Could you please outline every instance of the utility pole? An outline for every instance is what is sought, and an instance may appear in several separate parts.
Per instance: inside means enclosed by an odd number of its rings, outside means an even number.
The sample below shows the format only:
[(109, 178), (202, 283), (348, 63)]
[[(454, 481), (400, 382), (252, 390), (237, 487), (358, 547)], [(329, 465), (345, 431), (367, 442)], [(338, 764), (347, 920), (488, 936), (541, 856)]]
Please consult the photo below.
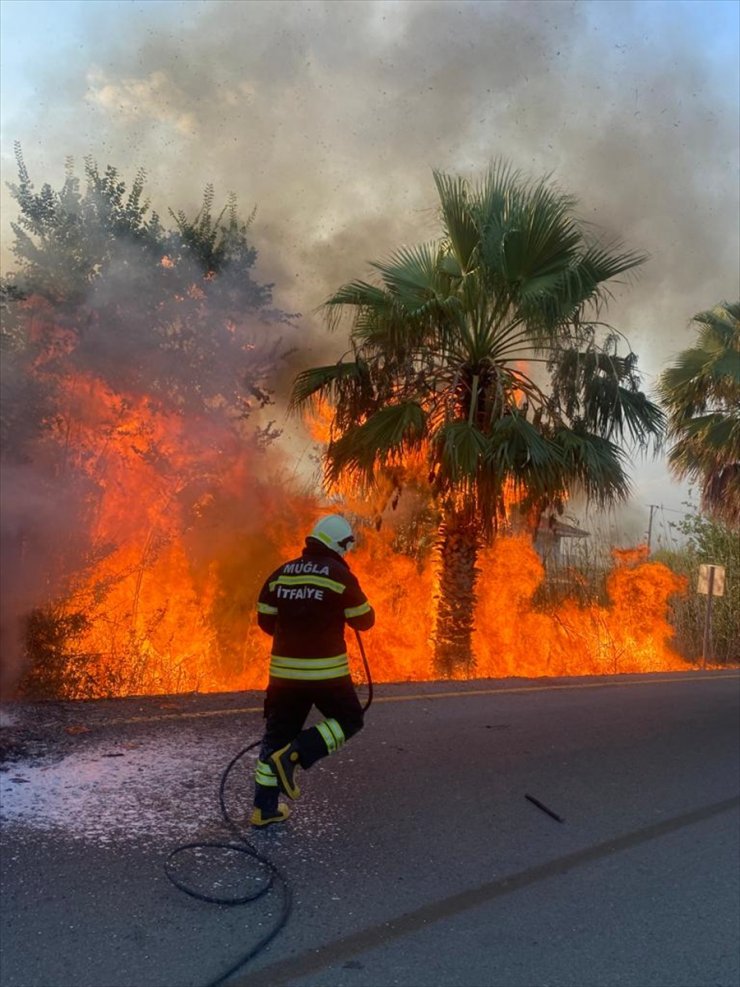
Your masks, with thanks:
[(648, 555), (650, 554), (651, 548), (651, 544), (653, 521), (653, 512), (659, 509), (659, 505), (650, 504), (648, 505), (650, 510), (649, 517), (649, 522), (647, 534), (647, 545)]

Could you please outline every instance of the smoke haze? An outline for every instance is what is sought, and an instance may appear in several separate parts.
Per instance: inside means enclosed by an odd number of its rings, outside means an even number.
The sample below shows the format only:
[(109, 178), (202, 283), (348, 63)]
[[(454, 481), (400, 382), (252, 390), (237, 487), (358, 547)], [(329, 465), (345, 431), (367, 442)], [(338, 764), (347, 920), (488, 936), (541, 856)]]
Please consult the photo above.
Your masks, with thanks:
[(652, 255), (637, 288), (621, 293), (609, 315), (628, 332), (645, 365), (655, 370), (691, 337), (686, 328), (692, 314), (738, 292), (737, 4), (401, 2), (11, 4), (15, 35), (5, 43), (35, 49), (35, 9), (75, 7), (73, 37), (61, 32), (56, 51), (42, 52), (23, 70), (30, 97), (16, 104), (7, 94), (2, 138), (5, 179), (13, 178), (11, 141), (20, 140), (36, 183), (60, 174), (65, 154), (127, 169), (147, 168), (154, 207), (197, 208), (203, 186), (212, 181), (222, 200), (233, 189), (245, 210), (259, 206), (255, 232), (264, 276), (276, 282), (279, 303), (308, 317), (329, 291), (399, 244), (433, 236), (435, 231), (433, 167), (476, 174), (499, 154), (535, 176), (547, 172), (579, 197), (584, 217)]
[[(535, 176), (547, 173), (579, 198), (582, 217), (652, 256), (635, 285), (619, 289), (607, 318), (626, 333), (650, 382), (672, 356), (694, 339), (688, 322), (695, 313), (738, 294), (738, 7), (737, 3), (497, 2), (202, 2), (4, 3), (3, 180), (15, 180), (12, 142), (21, 142), (32, 179), (59, 187), (66, 155), (74, 156), (79, 174), (84, 156), (118, 167), (130, 182), (139, 167), (146, 168), (152, 204), (166, 220), (168, 207), (196, 212), (206, 183), (214, 183), (217, 203), (234, 190), (244, 213), (259, 207), (253, 230), (261, 279), (275, 282), (275, 303), (304, 315), (299, 361), (303, 366), (343, 351), (346, 340), (327, 336), (314, 310), (339, 283), (367, 272), (366, 264), (399, 246), (437, 234), (432, 167), (476, 175), (497, 155)], [(641, 502), (670, 498), (663, 462), (636, 464)], [(15, 208), (3, 186), (3, 267), (11, 269), (9, 224)]]

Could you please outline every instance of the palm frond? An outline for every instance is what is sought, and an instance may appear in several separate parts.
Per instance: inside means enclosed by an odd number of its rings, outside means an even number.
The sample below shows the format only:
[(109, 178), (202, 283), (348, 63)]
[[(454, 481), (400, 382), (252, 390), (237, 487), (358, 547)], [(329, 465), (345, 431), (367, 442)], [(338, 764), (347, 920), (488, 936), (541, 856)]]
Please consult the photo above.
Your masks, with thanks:
[(716, 517), (735, 529), (740, 528), (740, 462), (734, 462), (723, 466), (707, 475), (702, 486), (702, 501), (704, 506)]
[(699, 313), (692, 320), (701, 327), (700, 336), (700, 346), (712, 341), (720, 348), (732, 349), (736, 351), (740, 350), (740, 301), (731, 303), (723, 301), (712, 309)]
[(518, 283), (521, 294), (532, 296), (552, 289), (567, 270), (574, 265), (581, 240), (581, 234), (572, 218), (568, 216), (561, 203), (543, 198), (539, 201), (529, 203), (517, 218), (519, 225), (506, 234), (502, 243), (503, 274), (511, 282)]
[(592, 242), (571, 265), (564, 269), (557, 283), (552, 285), (549, 291), (540, 293), (539, 299), (546, 324), (556, 325), (580, 315), (587, 306), (594, 306), (597, 311), (610, 296), (610, 285), (622, 274), (632, 271), (643, 264), (649, 256), (643, 252), (626, 250), (618, 243), (607, 245)]
[(626, 388), (619, 383), (619, 376), (595, 375), (584, 382), (582, 418), (586, 425), (608, 439), (616, 435), (620, 440), (628, 437), (634, 445), (645, 448), (651, 442), (660, 444), (665, 428), (666, 417), (663, 411), (642, 392)]
[[(634, 354), (618, 357), (615, 345), (596, 346), (597, 330), (587, 319), (587, 307), (597, 309), (608, 297), (610, 283), (641, 265), (646, 256), (616, 243), (597, 242), (576, 217), (576, 200), (553, 184), (549, 176), (532, 182), (499, 159), (478, 184), (442, 171), (433, 172), (443, 227), (438, 241), (402, 248), (373, 266), (377, 283), (357, 279), (340, 288), (326, 303), (327, 313), (350, 312), (353, 318), (351, 336), (356, 362), (368, 368), (365, 384), (350, 375), (340, 379), (321, 373), (297, 380), (298, 397), (329, 393), (334, 398), (336, 439), (330, 446), (326, 464), (330, 481), (344, 471), (371, 480), (375, 470), (397, 458), (424, 432), (430, 438), (429, 455), (433, 474), (432, 497), (480, 513), (485, 530), (503, 504), (503, 490), (510, 483), (528, 491), (532, 500), (561, 495), (574, 483), (605, 503), (626, 496), (627, 484), (619, 450), (611, 439), (628, 439), (639, 446), (660, 439), (664, 413), (640, 391)], [(553, 381), (552, 394), (543, 391), (529, 365), (546, 362)], [(363, 386), (368, 400), (357, 400)], [(570, 346), (573, 359), (561, 354)]]
[(497, 484), (502, 491), (508, 485), (529, 503), (538, 503), (548, 501), (562, 495), (564, 463), (562, 452), (546, 433), (520, 413), (514, 412), (506, 415), (493, 425), (485, 471), (489, 484)]
[(488, 455), (489, 459), (495, 462), (501, 472), (508, 475), (514, 474), (528, 466), (536, 469), (549, 463), (553, 458), (560, 459), (560, 453), (553, 446), (551, 441), (522, 414), (515, 412), (505, 415), (493, 424), (491, 432)]
[(694, 319), (698, 334), (697, 345), (681, 352), (672, 366), (660, 376), (659, 392), (668, 412), (668, 436), (673, 442), (668, 458), (672, 471), (680, 478), (689, 478), (702, 484), (704, 507), (716, 516), (735, 524), (740, 523), (740, 491), (737, 479), (740, 461), (740, 303), (723, 302), (710, 310), (697, 314)]
[(331, 443), (327, 451), (326, 470), (330, 483), (336, 482), (345, 471), (356, 475), (367, 482), (371, 482), (377, 465), (388, 462), (408, 448), (417, 444), (424, 433), (426, 417), (420, 405), (415, 402), (406, 402), (387, 406), (377, 411), (361, 424), (349, 428), (336, 440)]
[(583, 430), (559, 427), (552, 438), (560, 449), (564, 460), (564, 468), (562, 477), (563, 489), (579, 489), (591, 500), (603, 507), (624, 501), (629, 497), (630, 486), (624, 463), (625, 459), (623, 451), (614, 443), (603, 437)]
[(454, 486), (473, 480), (488, 449), (488, 439), (474, 424), (464, 421), (445, 422), (431, 438), (445, 480)]
[(384, 289), (362, 280), (355, 280), (342, 286), (320, 306), (326, 317), (328, 327), (330, 331), (336, 331), (340, 325), (344, 314), (349, 310), (352, 314), (355, 321), (360, 318), (363, 312), (368, 311), (380, 314), (392, 310), (394, 304), (393, 300)]
[(645, 448), (652, 442), (656, 451), (661, 447), (666, 427), (666, 417), (660, 406), (650, 400), (644, 393), (620, 386), (618, 390), (618, 399), (614, 409), (612, 423), (601, 433), (609, 437), (615, 435), (621, 440), (627, 435), (635, 446)]
[(367, 378), (367, 371), (357, 362), (339, 362), (339, 363), (310, 368), (300, 372), (295, 377), (289, 401), (289, 411), (293, 412), (302, 410), (313, 401), (322, 397), (327, 398), (331, 396), (339, 384), (348, 380), (359, 382)]
[(362, 280), (356, 280), (343, 285), (323, 303), (327, 307), (350, 306), (359, 307), (385, 308), (392, 305), (392, 300), (383, 289)]
[(690, 440), (700, 439), (707, 449), (709, 454), (720, 455), (724, 452), (730, 458), (740, 460), (740, 407), (736, 415), (729, 415), (717, 412), (695, 417), (687, 424), (684, 435)]
[(410, 247), (404, 247), (395, 252), (387, 262), (372, 262), (371, 266), (378, 271), (387, 290), (399, 304), (411, 314), (416, 313), (426, 304), (435, 300), (438, 296), (441, 285), (439, 279), (439, 264), (440, 254), (438, 245), (431, 243)]
[[(460, 277), (466, 274), (476, 262), (478, 248), (480, 241), (480, 234), (470, 207), (470, 196), (467, 183), (462, 178), (446, 174), (435, 170), (433, 176), (437, 188), (444, 225), (451, 252), (458, 267)], [(454, 275), (456, 270), (448, 264), (444, 269)]]

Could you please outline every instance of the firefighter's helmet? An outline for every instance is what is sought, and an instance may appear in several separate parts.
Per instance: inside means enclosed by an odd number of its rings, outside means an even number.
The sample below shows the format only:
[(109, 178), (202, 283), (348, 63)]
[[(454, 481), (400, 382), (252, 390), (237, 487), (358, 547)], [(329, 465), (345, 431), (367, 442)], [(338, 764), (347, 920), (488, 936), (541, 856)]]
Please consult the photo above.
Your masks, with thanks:
[(355, 538), (350, 524), (340, 515), (334, 514), (322, 517), (314, 526), (309, 537), (319, 540), (328, 547), (342, 556), (352, 548)]

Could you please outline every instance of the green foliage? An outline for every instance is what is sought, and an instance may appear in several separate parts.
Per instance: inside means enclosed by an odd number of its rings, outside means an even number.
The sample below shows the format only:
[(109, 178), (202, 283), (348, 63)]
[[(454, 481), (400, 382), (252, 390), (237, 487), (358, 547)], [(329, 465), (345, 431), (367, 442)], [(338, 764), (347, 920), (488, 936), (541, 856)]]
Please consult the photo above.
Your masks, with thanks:
[(721, 664), (740, 664), (740, 542), (734, 529), (709, 515), (692, 510), (677, 526), (686, 539), (685, 547), (678, 550), (654, 552), (654, 558), (688, 579), (689, 591), (686, 597), (672, 599), (670, 621), (675, 629), (675, 646), (684, 657), (696, 661), (702, 656), (707, 597), (696, 592), (700, 564), (722, 564), (725, 568), (725, 589), (723, 597), (714, 597), (712, 603), (712, 648), (715, 661)]
[(333, 456), (329, 467), (330, 475), (336, 480), (346, 468), (369, 476), (373, 474), (376, 461), (379, 457), (390, 464), (395, 453), (405, 450), (424, 432), (425, 418), (422, 408), (414, 401), (378, 409), (360, 425), (340, 437), (333, 445)]
[(28, 326), (22, 303), (23, 295), (17, 286), (4, 279), (0, 285), (0, 447), (4, 461), (22, 462), (30, 446), (42, 433), (54, 413), (51, 391), (47, 384), (36, 375), (29, 374), (29, 357), (35, 350), (28, 338)]
[(32, 699), (70, 699), (87, 697), (94, 694), (94, 684), (89, 674), (87, 656), (73, 653), (75, 642), (89, 624), (83, 613), (65, 613), (54, 607), (32, 609), (25, 622), (25, 649), (27, 660), (26, 670), (18, 686), (18, 694), (22, 697)]
[(25, 163), (20, 145), (16, 144), (18, 183), (9, 183), (10, 190), (20, 209), (19, 219), (11, 224), (15, 237), (13, 251), (21, 266), (18, 283), (21, 290), (44, 296), (54, 303), (70, 304), (79, 301), (88, 287), (111, 261), (117, 245), (126, 240), (156, 260), (162, 257), (164, 232), (155, 212), (148, 218), (149, 202), (143, 199), (146, 172), (139, 170), (128, 193), (116, 169), (110, 166), (101, 174), (95, 162), (89, 158), (85, 159), (86, 186), (83, 190), (71, 159), (67, 159), (65, 181), (57, 192), (45, 183), (37, 193)]
[(247, 234), (256, 214), (256, 206), (245, 223), (240, 221), (236, 197), (231, 194), (226, 205), (217, 217), (213, 217), (214, 187), (209, 184), (205, 190), (201, 208), (192, 220), (181, 210), (176, 213), (169, 211), (176, 223), (180, 251), (187, 252), (198, 261), (207, 274), (217, 274), (235, 263), (244, 268), (250, 268), (256, 260), (256, 251), (248, 242)]
[(579, 327), (577, 346), (560, 345), (553, 348), (550, 361), (553, 397), (571, 421), (607, 438), (627, 435), (634, 443), (640, 444), (646, 434), (659, 439), (665, 425), (665, 417), (661, 409), (651, 402), (640, 389), (640, 379), (637, 369), (637, 357), (632, 351), (621, 357), (617, 351), (619, 336), (610, 330), (601, 346), (596, 344), (595, 326)]
[(150, 394), (174, 410), (213, 415), (216, 409), (236, 422), (273, 402), (271, 380), (287, 351), (275, 327), (291, 324), (292, 317), (272, 307), (272, 286), (258, 283), (252, 275), (257, 253), (247, 236), (251, 221), (241, 222), (234, 196), (217, 216), (213, 212), (213, 187), (207, 186), (199, 213), (190, 221), (182, 211), (175, 213), (176, 229), (165, 230), (144, 195), (145, 171), (138, 171), (130, 190), (111, 165), (102, 172), (91, 158), (85, 161), (84, 188), (68, 160), (65, 181), (58, 191), (46, 184), (36, 193), (21, 152), (17, 147), (18, 182), (9, 186), (21, 212), (13, 226), (18, 270), (3, 284), (3, 347), (13, 348), (13, 378), (29, 382), (34, 375), (31, 369), (43, 364), (45, 388), (52, 389), (54, 375), (77, 370), (93, 373), (117, 390), (122, 388)]

